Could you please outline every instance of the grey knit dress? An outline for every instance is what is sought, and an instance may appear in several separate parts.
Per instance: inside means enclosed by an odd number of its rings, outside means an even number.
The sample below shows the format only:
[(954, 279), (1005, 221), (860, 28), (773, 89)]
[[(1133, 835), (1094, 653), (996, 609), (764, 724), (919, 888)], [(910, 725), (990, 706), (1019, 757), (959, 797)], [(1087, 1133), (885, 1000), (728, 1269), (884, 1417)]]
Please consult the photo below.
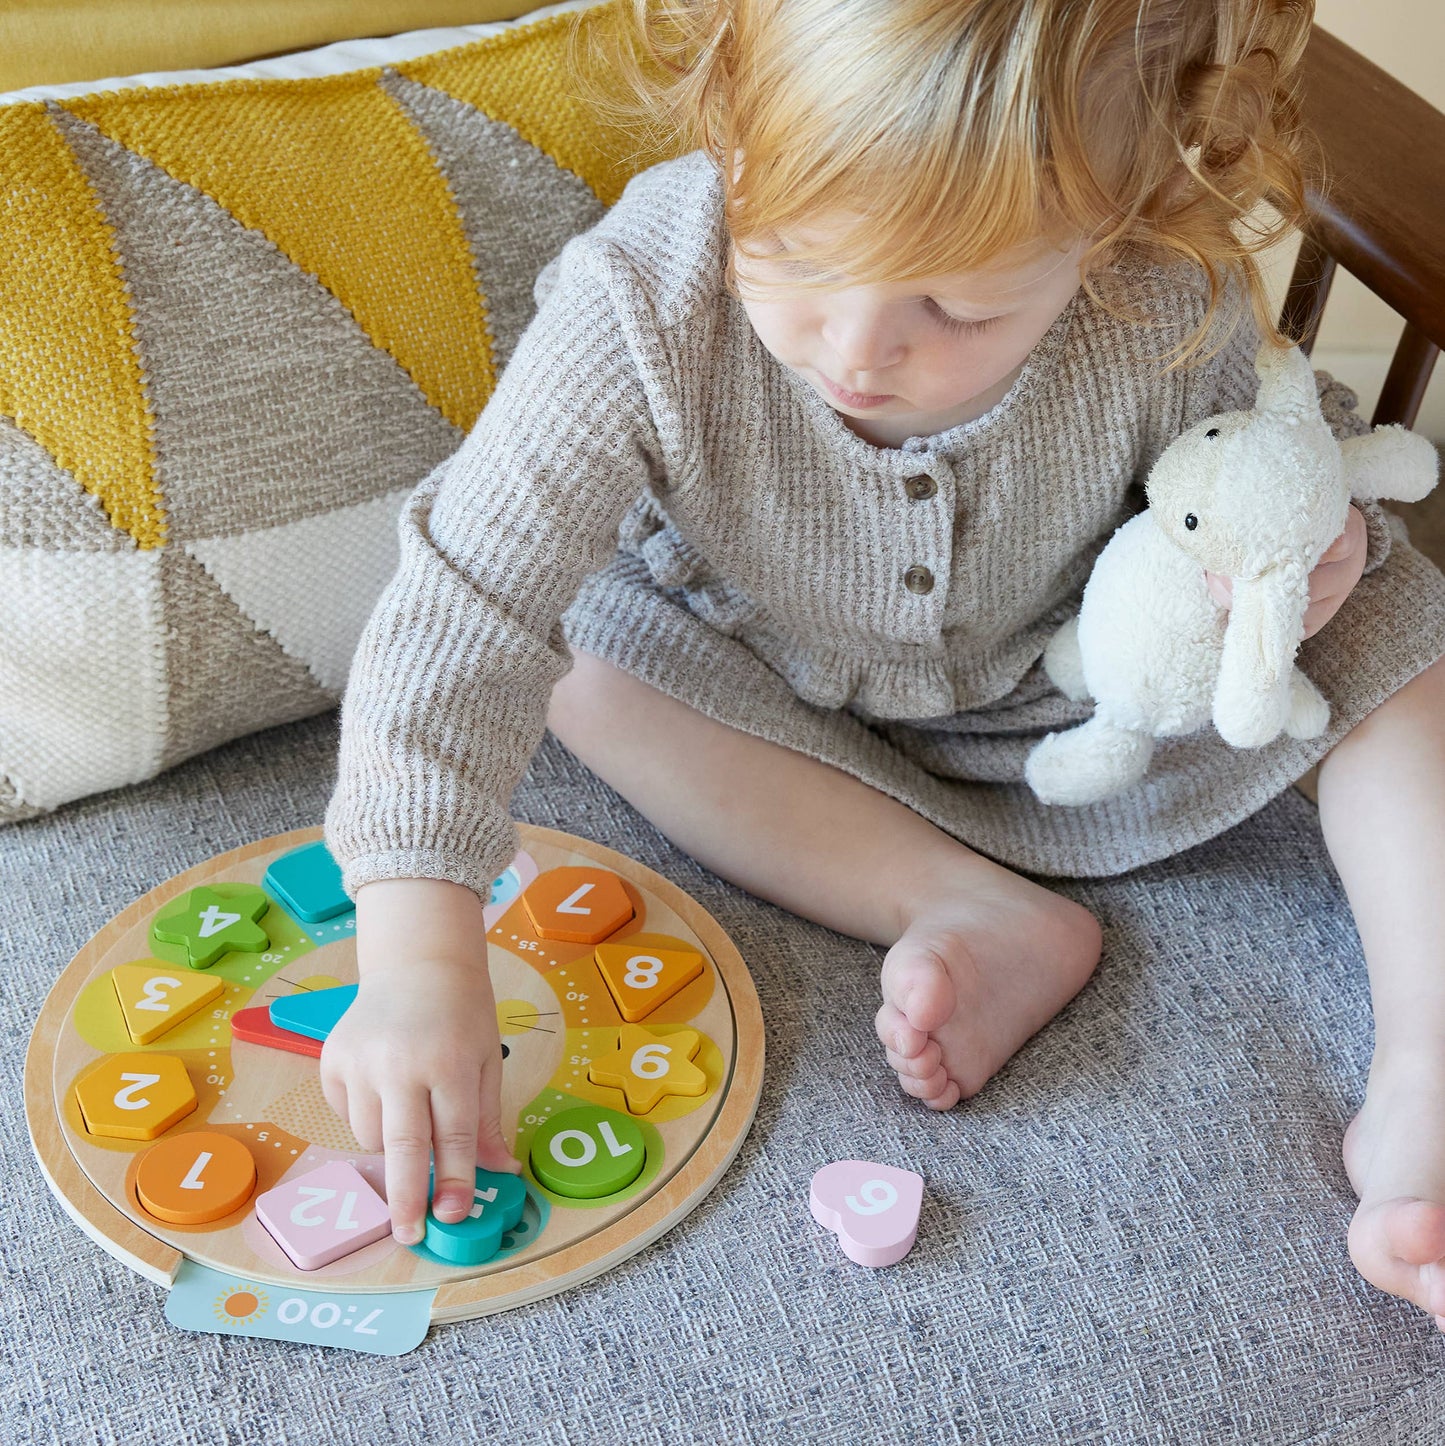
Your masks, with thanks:
[[(1336, 617), (1302, 647), (1299, 661), (1333, 706), (1325, 736), (1236, 752), (1211, 731), (1160, 743), (1145, 780), (1117, 798), (1078, 809), (1042, 805), (1021, 780), (1025, 755), (1043, 734), (1089, 715), (1052, 688), (1038, 661), (1053, 630), (1076, 609), (1093, 561), (1113, 531), (1143, 505), (1142, 480), (1167, 442), (1205, 414), (1253, 404), (1255, 335), (1245, 327), (1209, 363), (1164, 375), (1157, 358), (1194, 329), (1204, 311), (1198, 286), (1157, 269), (1119, 275), (1145, 320), (1119, 320), (1080, 292), (1035, 348), (1009, 395), (979, 420), (889, 449), (862, 441), (808, 384), (770, 357), (723, 283), (727, 244), (719, 179), (709, 159), (695, 154), (644, 172), (596, 228), (570, 242), (537, 282), (539, 309), (471, 435), (416, 491), (400, 518), (402, 561), (361, 639), (344, 701), (338, 781), (325, 824), (349, 890), (383, 877), (437, 877), (485, 891), (517, 847), (506, 805), (542, 735), (550, 691), (578, 649), (597, 655), (720, 722), (818, 758), (891, 795), (980, 852), (1032, 874), (1090, 876), (1119, 873), (1210, 838), (1256, 810), (1314, 763), (1364, 715), (1445, 651), (1445, 579), (1370, 507), (1368, 572)], [(1346, 389), (1320, 377), (1322, 403), (1339, 436), (1368, 430)]]

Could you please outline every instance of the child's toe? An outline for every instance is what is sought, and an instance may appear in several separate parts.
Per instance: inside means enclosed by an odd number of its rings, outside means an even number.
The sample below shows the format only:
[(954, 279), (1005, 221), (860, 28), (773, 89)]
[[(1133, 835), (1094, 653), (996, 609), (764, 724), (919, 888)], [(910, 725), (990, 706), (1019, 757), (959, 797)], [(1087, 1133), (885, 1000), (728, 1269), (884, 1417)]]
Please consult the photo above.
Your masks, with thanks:
[(955, 993), (943, 953), (927, 941), (905, 934), (886, 954), (882, 968), (881, 983), (884, 999), (898, 1010), (914, 1028), (927, 1033), (940, 1027), (952, 1016), (956, 1005)]
[(1435, 1316), (1445, 1314), (1445, 1207), (1429, 1201), (1398, 1197), (1359, 1205), (1350, 1226), (1349, 1247), (1352, 1260), (1363, 1277), (1381, 1289), (1404, 1298)]
[(885, 1002), (875, 1015), (875, 1026), (879, 1040), (884, 1046), (902, 1058), (913, 1058), (923, 1051), (930, 1042), (927, 1033), (914, 1027), (895, 1005)]
[(917, 1078), (911, 1076), (899, 1075), (899, 1084), (905, 1093), (929, 1104), (944, 1095), (950, 1087), (950, 1082), (940, 1066), (926, 1076)]
[(1445, 1208), (1432, 1201), (1417, 1199), (1397, 1202), (1397, 1209), (1384, 1221), (1390, 1250), (1401, 1259), (1421, 1267), (1435, 1267), (1445, 1253)]
[(936, 1042), (926, 1039), (924, 1048), (916, 1055), (904, 1056), (890, 1048), (884, 1049), (888, 1064), (901, 1077), (920, 1079), (927, 1078), (941, 1071), (941, 1051)]

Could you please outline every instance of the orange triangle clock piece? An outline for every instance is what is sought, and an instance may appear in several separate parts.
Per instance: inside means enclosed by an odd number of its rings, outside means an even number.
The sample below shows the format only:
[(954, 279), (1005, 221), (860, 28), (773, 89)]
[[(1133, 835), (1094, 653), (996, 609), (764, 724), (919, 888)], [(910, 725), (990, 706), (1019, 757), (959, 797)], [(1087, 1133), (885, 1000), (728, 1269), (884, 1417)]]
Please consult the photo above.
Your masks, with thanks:
[(647, 1016), (699, 976), (703, 970), (703, 958), (697, 951), (660, 949), (633, 943), (599, 944), (595, 951), (595, 960), (624, 1020), (634, 1023)]

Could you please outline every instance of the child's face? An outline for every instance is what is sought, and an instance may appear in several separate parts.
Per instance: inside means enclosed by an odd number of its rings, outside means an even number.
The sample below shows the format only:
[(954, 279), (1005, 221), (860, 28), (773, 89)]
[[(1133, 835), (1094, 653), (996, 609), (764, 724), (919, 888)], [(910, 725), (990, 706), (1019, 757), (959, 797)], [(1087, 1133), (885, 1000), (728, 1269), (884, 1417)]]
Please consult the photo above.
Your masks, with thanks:
[[(787, 279), (804, 275), (788, 258), (790, 238), (779, 238), (776, 251), (757, 261), (734, 251), (742, 305), (761, 341), (776, 359), (809, 382), (857, 434), (879, 446), (896, 446), (910, 436), (929, 436), (982, 415), (1006, 395), (1027, 357), (1077, 292), (1083, 243), (1068, 250), (1033, 248), (986, 270), (901, 283), (851, 284), (845, 276), (828, 289), (787, 288)], [(796, 240), (815, 245), (828, 234), (821, 227), (799, 233)], [(753, 280), (770, 283), (765, 290), (748, 286)]]

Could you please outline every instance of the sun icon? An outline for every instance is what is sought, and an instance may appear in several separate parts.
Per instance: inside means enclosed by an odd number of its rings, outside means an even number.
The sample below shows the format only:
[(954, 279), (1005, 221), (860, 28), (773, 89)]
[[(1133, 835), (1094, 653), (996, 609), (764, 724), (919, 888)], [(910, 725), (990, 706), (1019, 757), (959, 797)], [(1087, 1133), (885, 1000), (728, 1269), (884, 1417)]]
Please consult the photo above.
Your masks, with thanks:
[(216, 1318), (221, 1324), (240, 1325), (252, 1323), (265, 1313), (268, 1303), (267, 1293), (258, 1285), (247, 1283), (229, 1287), (218, 1296), (214, 1303)]

